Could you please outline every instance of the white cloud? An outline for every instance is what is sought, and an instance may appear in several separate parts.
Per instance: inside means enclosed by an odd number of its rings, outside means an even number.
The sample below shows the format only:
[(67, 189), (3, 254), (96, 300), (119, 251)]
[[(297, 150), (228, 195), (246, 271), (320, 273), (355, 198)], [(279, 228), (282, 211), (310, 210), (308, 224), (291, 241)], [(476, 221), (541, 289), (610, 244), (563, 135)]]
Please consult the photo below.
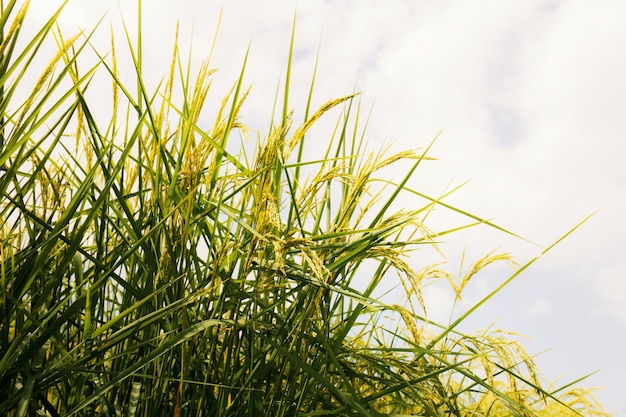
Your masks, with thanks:
[(531, 317), (538, 317), (543, 316), (548, 314), (552, 311), (552, 307), (551, 303), (547, 300), (543, 298), (536, 298), (532, 302), (527, 308), (524, 314)]
[(427, 318), (437, 323), (445, 324), (450, 322), (452, 318), (451, 315), (451, 309), (454, 304), (454, 293), (450, 288), (442, 285), (430, 285), (423, 290), (423, 295), (426, 305)]

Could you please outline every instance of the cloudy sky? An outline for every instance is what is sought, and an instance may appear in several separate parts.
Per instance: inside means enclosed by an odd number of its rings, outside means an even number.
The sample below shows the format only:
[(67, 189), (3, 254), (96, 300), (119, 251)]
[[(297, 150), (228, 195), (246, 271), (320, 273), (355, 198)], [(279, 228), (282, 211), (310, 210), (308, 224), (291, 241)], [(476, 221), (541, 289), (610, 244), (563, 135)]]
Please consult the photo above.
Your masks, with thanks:
[[(622, 165), (626, 152), (626, 4), (623, 0), (425, 1), (328, 0), (324, 1), (259, 1), (150, 0), (143, 3), (146, 69), (155, 82), (166, 73), (177, 19), (180, 23), (180, 45), (193, 44), (195, 66), (209, 54), (221, 11), (221, 24), (211, 64), (218, 69), (211, 98), (216, 103), (237, 78), (247, 47), (251, 45), (245, 82), (254, 86), (244, 112), (245, 122), (264, 131), (280, 77), (284, 74), (294, 13), (297, 17), (291, 105), (302, 112), (319, 46), (320, 54), (314, 105), (359, 89), (364, 109), (374, 106), (366, 136), (374, 150), (391, 141), (395, 151), (426, 146), (441, 129), (445, 129), (431, 151), (440, 160), (428, 164), (417, 175), (415, 186), (435, 196), (450, 187), (471, 180), (447, 201), (546, 246), (592, 213), (597, 213), (476, 314), (467, 324), (484, 328), (497, 319), (497, 327), (519, 331), (534, 338), (526, 344), (531, 353), (554, 347), (536, 359), (550, 380), (562, 376), (564, 382), (600, 369), (586, 384), (608, 388), (596, 394), (616, 415), (626, 415), (626, 364), (622, 356), (626, 348), (626, 217), (626, 170)], [(109, 26), (120, 29), (120, 8), (131, 28), (136, 21), (136, 1), (70, 0), (62, 19), (65, 31), (91, 27), (107, 12), (95, 42), (107, 51)], [(521, 263), (538, 254), (543, 248), (481, 229), (461, 235), (449, 245), (450, 261), (457, 260), (463, 247), (474, 256), (497, 248), (512, 252)], [(497, 268), (479, 278), (468, 288), (468, 301), (476, 301), (510, 272)], [(427, 290), (433, 317), (446, 321), (446, 304), (452, 296), (441, 287)], [(31, 8), (36, 16), (44, 17), (59, 1), (34, 0)]]

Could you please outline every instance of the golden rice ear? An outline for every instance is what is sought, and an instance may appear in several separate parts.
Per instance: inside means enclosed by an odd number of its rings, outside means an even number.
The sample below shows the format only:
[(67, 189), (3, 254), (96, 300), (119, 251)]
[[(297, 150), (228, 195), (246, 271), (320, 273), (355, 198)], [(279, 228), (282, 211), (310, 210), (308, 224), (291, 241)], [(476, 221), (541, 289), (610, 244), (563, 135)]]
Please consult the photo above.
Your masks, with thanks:
[(305, 123), (298, 127), (291, 138), (287, 141), (287, 145), (285, 148), (285, 159), (288, 159), (291, 153), (303, 138), (306, 133), (326, 112), (340, 104), (341, 104), (357, 96), (360, 93), (355, 93), (339, 98), (330, 100), (323, 105), (311, 116), (305, 121)]
[(511, 254), (507, 253), (497, 253), (492, 251), (477, 261), (463, 277), (458, 284), (454, 283), (451, 284), (455, 292), (457, 299), (461, 301), (461, 294), (472, 277), (489, 265), (493, 263), (502, 262), (512, 267), (517, 266)]
[[(30, 0), (25, 0), (24, 2), (18, 11), (8, 31), (2, 36), (2, 40), (0, 44), (0, 56), (4, 56), (7, 49), (12, 43), (15, 37), (22, 25), (30, 4)], [(11, 11), (7, 6), (7, 10), (2, 10), (3, 14)]]
[(64, 43), (58, 50), (54, 57), (49, 62), (46, 67), (42, 72), (35, 84), (31, 93), (24, 103), (20, 112), (20, 116), (15, 125), (17, 126), (21, 126), (32, 105), (40, 95), (43, 92), (47, 91), (46, 84), (50, 82), (56, 67), (63, 59), (67, 51), (71, 49), (75, 42), (82, 34), (80, 33), (75, 35)]

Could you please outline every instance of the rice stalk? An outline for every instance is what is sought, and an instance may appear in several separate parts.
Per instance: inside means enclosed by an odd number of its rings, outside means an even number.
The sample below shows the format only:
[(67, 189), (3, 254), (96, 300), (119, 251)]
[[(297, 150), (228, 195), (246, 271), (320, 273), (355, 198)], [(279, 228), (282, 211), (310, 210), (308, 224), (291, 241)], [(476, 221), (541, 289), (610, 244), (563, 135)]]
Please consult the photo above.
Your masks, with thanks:
[[(467, 335), (457, 330), (460, 323), (539, 258), (518, 267), (501, 285), (448, 326), (427, 319), (423, 289), (430, 282), (447, 281), (459, 299), (472, 278), (490, 264), (510, 261), (509, 255), (493, 252), (477, 260), (462, 278), (450, 274), (437, 262), (413, 266), (411, 254), (425, 245), (439, 251), (443, 237), (469, 227), (490, 227), (512, 234), (497, 225), (445, 203), (448, 193), (432, 198), (410, 188), (411, 176), (429, 159), (429, 148), (387, 155), (366, 150), (356, 93), (329, 100), (311, 115), (314, 74), (303, 123), (294, 122), (289, 100), (295, 27), (292, 33), (282, 107), (266, 135), (261, 134), (254, 153), (235, 144), (252, 131), (239, 116), (251, 89), (244, 88), (247, 53), (232, 88), (208, 124), (206, 104), (212, 97), (212, 70), (207, 59), (192, 77), (189, 58), (185, 64), (176, 42), (164, 81), (151, 91), (146, 85), (141, 29), (134, 41), (125, 27), (125, 44), (118, 44), (111, 34), (111, 54), (86, 48), (92, 32), (64, 39), (62, 33), (51, 33), (60, 8), (20, 52), (14, 49), (25, 12), (13, 13), (14, 0), (2, 12), (1, 82), (0, 226), (0, 415), (178, 415), (182, 416), (409, 415), (606, 415), (590, 393), (573, 383), (557, 388), (543, 385), (533, 360), (513, 334), (490, 330)], [(322, 159), (307, 159), (307, 132), (322, 119), (338, 115)], [(26, 83), (25, 70), (53, 34), (58, 52), (34, 82)], [(450, 229), (431, 230), (427, 216), (435, 207), (461, 214), (468, 223)], [(88, 93), (97, 73), (111, 81), (112, 107), (104, 110)], [(388, 281), (398, 277), (406, 299), (390, 306), (375, 297)], [(119, 48), (129, 50), (134, 79), (132, 88), (120, 79)], [(404, 160), (413, 164), (397, 184), (384, 177), (384, 171)], [(423, 206), (393, 211), (405, 195), (425, 198)], [(82, 56), (92, 53), (98, 63), (80, 72)], [(39, 93), (16, 103), (18, 88)]]

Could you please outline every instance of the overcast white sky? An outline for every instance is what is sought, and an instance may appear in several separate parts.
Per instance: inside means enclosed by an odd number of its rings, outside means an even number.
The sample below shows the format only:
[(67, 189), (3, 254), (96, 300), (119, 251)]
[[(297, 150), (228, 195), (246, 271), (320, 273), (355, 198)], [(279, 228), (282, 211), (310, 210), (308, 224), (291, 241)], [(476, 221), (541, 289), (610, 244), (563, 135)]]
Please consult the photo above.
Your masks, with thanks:
[[(166, 73), (176, 21), (181, 23), (180, 45), (193, 44), (195, 64), (208, 56), (221, 9), (223, 16), (211, 65), (218, 68), (210, 100), (216, 103), (237, 78), (247, 46), (251, 46), (246, 79), (254, 87), (245, 109), (245, 121), (262, 131), (267, 125), (279, 77), (284, 74), (292, 24), (297, 5), (296, 45), (291, 104), (302, 112), (317, 51), (321, 44), (315, 104), (360, 89), (365, 110), (374, 104), (367, 135), (373, 149), (392, 141), (396, 150), (426, 146), (441, 128), (445, 130), (431, 153), (440, 159), (418, 172), (417, 185), (435, 196), (451, 184), (472, 180), (448, 201), (547, 246), (592, 212), (599, 213), (490, 302), (468, 324), (483, 328), (498, 318), (498, 327), (519, 331), (534, 338), (527, 345), (533, 353), (552, 346), (556, 347), (536, 360), (551, 379), (565, 374), (565, 381), (601, 369), (585, 383), (608, 388), (596, 394), (615, 415), (626, 415), (626, 362), (626, 255), (626, 170), (622, 164), (626, 151), (626, 2), (622, 0), (426, 1), (265, 1), (146, 0), (143, 5), (146, 66), (156, 81)], [(63, 16), (65, 30), (90, 27), (108, 11), (98, 41), (106, 51), (109, 22), (119, 29), (119, 7), (111, 0), (70, 0)], [(499, 247), (514, 253), (521, 262), (537, 254), (542, 249), (481, 230), (466, 234), (450, 248), (455, 258), (464, 243), (471, 254), (481, 254)], [(469, 299), (474, 300), (506, 276), (506, 270), (497, 270), (469, 287)], [(31, 7), (36, 15), (45, 16), (59, 1), (34, 0)], [(450, 296), (436, 287), (429, 292), (435, 318), (443, 313), (435, 307)], [(121, 0), (123, 12), (130, 25), (135, 21), (135, 1)]]

